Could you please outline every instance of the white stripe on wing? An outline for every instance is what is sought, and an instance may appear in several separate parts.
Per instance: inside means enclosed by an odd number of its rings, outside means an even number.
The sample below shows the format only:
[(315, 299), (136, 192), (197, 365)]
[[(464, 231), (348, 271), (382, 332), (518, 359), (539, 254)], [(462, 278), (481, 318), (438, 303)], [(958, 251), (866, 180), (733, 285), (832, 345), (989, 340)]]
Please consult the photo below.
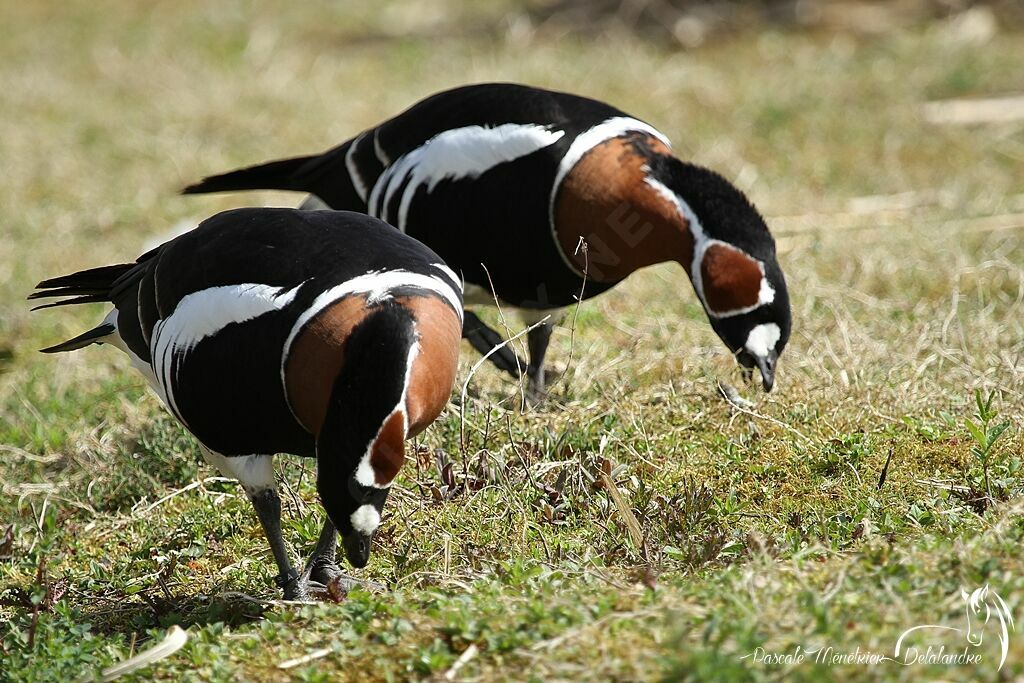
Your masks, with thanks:
[[(429, 193), (444, 179), (472, 179), (497, 166), (517, 159), (554, 144), (565, 135), (565, 131), (551, 131), (547, 127), (531, 124), (503, 124), (495, 127), (470, 126), (447, 130), (433, 137), (419, 147), (403, 155), (383, 172), (373, 187), (368, 205), (372, 214), (395, 225), (405, 233), (411, 203), (417, 191), (424, 186)], [(388, 214), (388, 207), (398, 191), (402, 192), (396, 222)]]
[(175, 415), (184, 422), (174, 399), (175, 370), (179, 368), (184, 356), (202, 340), (216, 334), (230, 324), (244, 322), (283, 308), (293, 300), (300, 285), (288, 290), (263, 284), (246, 283), (235, 285), (213, 287), (189, 294), (181, 299), (170, 316), (157, 322), (153, 329), (150, 347), (153, 371), (164, 392), (162, 398)]

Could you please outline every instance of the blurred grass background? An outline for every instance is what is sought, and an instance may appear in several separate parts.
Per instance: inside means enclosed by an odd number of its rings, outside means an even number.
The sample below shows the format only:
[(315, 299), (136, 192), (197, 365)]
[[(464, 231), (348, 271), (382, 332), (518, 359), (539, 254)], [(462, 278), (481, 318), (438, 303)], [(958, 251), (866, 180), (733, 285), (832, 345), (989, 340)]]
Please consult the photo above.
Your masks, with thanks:
[[(1020, 463), (1024, 412), (1024, 118), (1010, 114), (1001, 123), (937, 124), (928, 103), (1024, 95), (1024, 43), (1017, 3), (897, 2), (893, 3), (449, 2), (432, 3), (120, 2), (10, 2), (0, 7), (0, 237), (0, 678), (43, 681), (97, 670), (153, 643), (173, 622), (190, 626), (187, 649), (139, 674), (140, 678), (358, 680), (444, 677), (475, 679), (867, 680), (980, 679), (994, 675), (995, 638), (987, 638), (978, 667), (761, 666), (741, 657), (758, 647), (785, 652), (798, 645), (889, 651), (901, 631), (919, 623), (961, 624), (959, 589), (990, 583), (1017, 613), (1024, 600)], [(653, 267), (583, 307), (557, 331), (551, 362), (568, 370), (542, 409), (519, 410), (516, 387), (486, 368), (471, 381), (464, 444), (455, 404), (421, 440), (390, 503), (368, 575), (395, 588), (385, 596), (354, 593), (344, 603), (297, 608), (274, 604), (269, 555), (247, 501), (202, 464), (192, 440), (166, 416), (117, 352), (97, 347), (54, 358), (34, 350), (78, 333), (101, 318), (100, 306), (29, 315), (24, 297), (41, 278), (133, 257), (178, 224), (247, 203), (295, 204), (298, 196), (272, 193), (185, 199), (176, 190), (204, 175), (267, 159), (325, 149), (440, 89), (486, 79), (518, 81), (602, 98), (662, 129), (682, 157), (713, 167), (737, 183), (769, 218), (792, 291), (796, 326), (773, 395), (740, 387), (757, 406), (741, 413), (722, 400), (715, 380), (740, 381), (677, 266)], [(312, 548), (320, 515), (308, 466), (282, 460), (281, 476), (290, 483), (287, 538), (304, 554)], [(1012, 426), (991, 454), (992, 502), (966, 427), (978, 389)], [(609, 474), (640, 524), (641, 543), (600, 477)], [(1008, 676), (1024, 674), (1024, 639), (1011, 635)], [(320, 656), (285, 670), (278, 666), (310, 652)], [(459, 385), (476, 358), (467, 346)]]

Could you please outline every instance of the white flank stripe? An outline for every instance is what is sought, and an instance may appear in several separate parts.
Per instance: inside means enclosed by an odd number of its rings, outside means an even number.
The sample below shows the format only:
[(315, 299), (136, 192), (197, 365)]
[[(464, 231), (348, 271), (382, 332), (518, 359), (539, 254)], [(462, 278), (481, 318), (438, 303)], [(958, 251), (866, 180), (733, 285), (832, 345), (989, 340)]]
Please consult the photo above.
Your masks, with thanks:
[(425, 185), (428, 192), (432, 191), (440, 181), (447, 179), (475, 178), (490, 169), (530, 154), (553, 144), (564, 136), (565, 131), (550, 131), (546, 127), (530, 124), (503, 124), (495, 127), (469, 126), (445, 131), (435, 136), (419, 147), (402, 156), (379, 177), (371, 193), (369, 203), (370, 211), (378, 218), (389, 220), (386, 211), (395, 194), (404, 186), (397, 221), (390, 221), (404, 233), (411, 203), (418, 189)]
[(364, 132), (353, 141), (345, 155), (345, 164), (354, 188), (362, 201), (366, 201), (368, 190), (367, 186), (356, 164), (354, 155), (358, 146), (366, 136)]
[(614, 117), (594, 126), (576, 137), (561, 161), (552, 187), (549, 202), (549, 221), (555, 246), (563, 260), (570, 269), (582, 277), (583, 273), (567, 254), (563, 252), (555, 231), (554, 209), (559, 188), (565, 177), (585, 155), (589, 151), (603, 142), (634, 132), (644, 132), (657, 138), (671, 148), (671, 143), (665, 135), (645, 122), (629, 117)]
[(274, 490), (276, 486), (273, 465), (273, 455), (232, 456), (228, 457), (214, 451), (200, 443), (200, 449), (205, 461), (226, 477), (238, 480), (248, 494), (253, 494), (266, 490)]
[(157, 381), (150, 364), (144, 361), (129, 348), (120, 335), (117, 325), (119, 313), (115, 307), (106, 317), (103, 322), (115, 325), (115, 332), (104, 338), (104, 341), (119, 349), (126, 354), (129, 358), (133, 367), (143, 375), (147, 382), (159, 396), (163, 394)]
[[(135, 300), (136, 310), (135, 314), (137, 318), (141, 315), (142, 307), (142, 296), (143, 288), (140, 286), (136, 287), (137, 292)], [(139, 326), (142, 338), (148, 349), (150, 346), (150, 341), (151, 331), (147, 329), (145, 325), (141, 324), (141, 319)], [(154, 303), (156, 292), (154, 279)]]
[(150, 350), (154, 372), (164, 392), (161, 397), (180, 420), (181, 415), (174, 401), (172, 371), (176, 358), (179, 362), (194, 346), (204, 339), (214, 335), (229, 324), (244, 322), (285, 307), (293, 300), (299, 287), (284, 291), (280, 288), (262, 284), (247, 283), (236, 285), (214, 287), (189, 294), (181, 299), (170, 316), (157, 322), (153, 329)]

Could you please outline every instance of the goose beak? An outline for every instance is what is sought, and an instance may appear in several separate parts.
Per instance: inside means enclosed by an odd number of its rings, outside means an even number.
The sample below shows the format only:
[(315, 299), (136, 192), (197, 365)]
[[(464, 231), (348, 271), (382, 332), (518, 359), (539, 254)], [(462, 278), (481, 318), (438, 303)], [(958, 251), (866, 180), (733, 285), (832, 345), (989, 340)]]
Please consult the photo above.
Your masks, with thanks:
[(754, 360), (761, 374), (763, 386), (766, 393), (772, 390), (774, 383), (775, 366), (778, 356), (775, 350), (771, 350), (766, 356), (755, 355)]
[(364, 534), (356, 531), (341, 538), (348, 562), (355, 568), (361, 568), (366, 566), (369, 559), (372, 540), (372, 534)]

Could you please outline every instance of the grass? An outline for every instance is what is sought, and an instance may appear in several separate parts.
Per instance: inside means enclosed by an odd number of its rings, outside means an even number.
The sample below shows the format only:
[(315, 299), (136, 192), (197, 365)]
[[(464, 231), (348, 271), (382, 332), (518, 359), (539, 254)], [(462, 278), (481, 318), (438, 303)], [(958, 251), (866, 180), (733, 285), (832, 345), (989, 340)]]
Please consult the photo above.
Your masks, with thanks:
[[(1024, 125), (937, 128), (922, 121), (919, 106), (930, 99), (1022, 92), (1024, 40), (1005, 31), (983, 44), (956, 43), (939, 24), (870, 37), (762, 31), (683, 53), (624, 34), (554, 35), (502, 16), (502, 2), (434, 10), (395, 0), (358, 10), (319, 4), (154, 2), (141, 9), (102, 1), (7, 3), (0, 12), (8, 38), (0, 44), (0, 220), (0, 679), (35, 682), (90, 675), (158, 641), (173, 623), (189, 628), (185, 649), (135, 675), (141, 680), (392, 680), (453, 677), (468, 680), (994, 680), (998, 639), (988, 630), (979, 664), (918, 666), (758, 662), (748, 654), (825, 647), (889, 653), (903, 630), (926, 622), (962, 627), (961, 590), (989, 584), (1019, 617), (1024, 600), (1022, 438), (1024, 423)], [(340, 604), (276, 604), (268, 549), (245, 497), (200, 462), (196, 445), (160, 408), (118, 353), (100, 347), (52, 358), (34, 351), (95, 324), (101, 308), (32, 314), (23, 298), (40, 278), (132, 257), (175, 224), (245, 202), (295, 203), (284, 193), (184, 199), (174, 191), (205, 174), (261, 160), (326, 148), (433, 91), (471, 80), (520, 81), (592, 94), (657, 124), (681, 153), (736, 180), (770, 219), (794, 300), (795, 331), (771, 396), (744, 386), (676, 267), (654, 267), (580, 308), (574, 335), (566, 324), (556, 332), (551, 361), (567, 370), (544, 407), (520, 411), (516, 387), (485, 368), (470, 383), (464, 443), (456, 404), (420, 439), (391, 499), (367, 577), (389, 585), (386, 595), (355, 592)], [(286, 536), (298, 552), (310, 552), (321, 520), (309, 464), (279, 459), (286, 495)], [(1008, 429), (988, 450), (971, 436), (978, 390)], [(1024, 636), (1011, 633), (1004, 676), (1024, 676)], [(718, 378), (736, 385), (756, 406), (738, 411), (721, 397)], [(446, 19), (491, 30), (435, 33)], [(321, 656), (286, 670), (278, 665), (311, 653)], [(476, 358), (467, 346), (459, 384)], [(928, 640), (957, 650), (963, 639)]]

